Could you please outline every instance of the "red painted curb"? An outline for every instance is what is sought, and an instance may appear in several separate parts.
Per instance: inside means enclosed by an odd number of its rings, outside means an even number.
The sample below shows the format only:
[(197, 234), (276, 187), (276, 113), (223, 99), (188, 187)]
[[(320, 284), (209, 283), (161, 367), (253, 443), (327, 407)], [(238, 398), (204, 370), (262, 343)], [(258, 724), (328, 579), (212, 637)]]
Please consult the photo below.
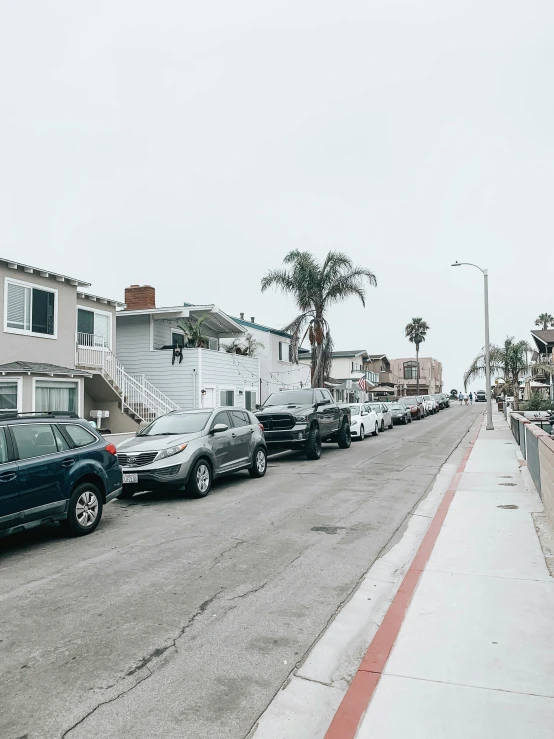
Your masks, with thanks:
[(479, 434), (479, 428), (463, 457), (416, 554), (395, 596), (360, 665), (325, 735), (325, 739), (354, 739), (361, 720), (368, 707), (397, 638), (413, 595), (433, 549), (460, 481), (470, 455)]

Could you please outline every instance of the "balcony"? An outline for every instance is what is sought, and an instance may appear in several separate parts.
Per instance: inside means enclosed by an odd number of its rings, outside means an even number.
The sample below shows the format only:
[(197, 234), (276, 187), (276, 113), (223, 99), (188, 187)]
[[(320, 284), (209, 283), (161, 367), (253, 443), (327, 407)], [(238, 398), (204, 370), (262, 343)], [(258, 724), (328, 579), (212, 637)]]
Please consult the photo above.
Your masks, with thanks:
[(390, 372), (384, 371), (379, 371), (379, 385), (393, 385), (397, 384), (395, 381), (394, 375)]

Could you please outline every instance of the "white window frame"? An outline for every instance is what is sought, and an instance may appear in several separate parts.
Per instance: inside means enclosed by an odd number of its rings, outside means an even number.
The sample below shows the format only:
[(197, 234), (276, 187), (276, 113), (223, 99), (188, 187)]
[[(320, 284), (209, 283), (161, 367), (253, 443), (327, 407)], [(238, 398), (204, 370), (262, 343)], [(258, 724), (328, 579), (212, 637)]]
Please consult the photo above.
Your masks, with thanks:
[(71, 377), (72, 376), (60, 377), (52, 377), (46, 375), (42, 376), (34, 376), (32, 379), (32, 411), (36, 411), (36, 385), (37, 381), (58, 382), (71, 382), (77, 384), (77, 413), (79, 417), (82, 417), (83, 412), (82, 403), (83, 387), (82, 389), (83, 378)]
[[(291, 348), (291, 344), (283, 341), (278, 341), (278, 361), (282, 363), (291, 364), (290, 356)], [(287, 351), (286, 352), (287, 359), (281, 359), (280, 354), (281, 356), (281, 346), (286, 347)]]
[[(97, 314), (103, 315), (108, 317), (108, 341), (107, 348), (112, 349), (112, 342), (113, 330), (112, 326), (113, 316), (112, 312), (100, 310), (95, 308), (91, 308), (85, 305), (78, 304), (76, 310), (76, 322), (77, 334), (79, 334), (78, 329), (78, 311), (83, 310)], [(104, 347), (99, 346), (91, 347), (99, 349)]]
[(253, 393), (255, 397), (254, 403), (254, 407), (252, 408), (250, 412), (254, 412), (256, 408), (256, 404), (258, 403), (259, 390), (255, 385), (250, 387), (244, 387), (244, 404), (243, 408), (246, 409), (246, 392)]
[(234, 405), (231, 407), (238, 408), (242, 406), (237, 406), (236, 402), (238, 397), (238, 390), (236, 386), (217, 386), (218, 402), (219, 400), (218, 406), (222, 405), (221, 404), (221, 399), (220, 395), (222, 391), (232, 391), (234, 394)]
[[(22, 393), (23, 377), (16, 377), (10, 378), (9, 376), (5, 376), (0, 379), (0, 384), (17, 384), (17, 412), (22, 412)], [(7, 410), (5, 409), (0, 409), (1, 410)]]
[[(5, 277), (4, 286), (4, 332), (9, 333), (47, 339), (57, 339), (58, 317), (58, 289), (44, 286), (42, 284), (32, 283), (14, 279), (10, 277)], [(32, 290), (35, 289), (53, 293), (54, 295), (54, 334), (46, 334), (35, 332), (31, 330), (20, 329), (8, 327), (8, 284), (15, 284)], [(31, 326), (32, 324), (32, 293), (31, 295)]]

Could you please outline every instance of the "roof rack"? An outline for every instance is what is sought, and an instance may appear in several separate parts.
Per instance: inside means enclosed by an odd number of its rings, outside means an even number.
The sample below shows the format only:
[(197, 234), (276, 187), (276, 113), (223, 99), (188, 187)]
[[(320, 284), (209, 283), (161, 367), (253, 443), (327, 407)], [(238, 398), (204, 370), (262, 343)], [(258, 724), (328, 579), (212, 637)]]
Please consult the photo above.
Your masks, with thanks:
[(23, 418), (29, 417), (34, 418), (71, 418), (76, 419), (80, 418), (77, 413), (69, 411), (46, 411), (22, 412), (7, 410), (0, 410), (0, 420)]

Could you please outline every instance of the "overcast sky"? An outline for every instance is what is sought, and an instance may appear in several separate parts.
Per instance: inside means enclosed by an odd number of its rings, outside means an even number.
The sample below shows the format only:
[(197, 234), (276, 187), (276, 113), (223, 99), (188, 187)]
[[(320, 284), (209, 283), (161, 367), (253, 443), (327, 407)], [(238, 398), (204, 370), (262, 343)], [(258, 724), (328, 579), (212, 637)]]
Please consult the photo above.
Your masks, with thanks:
[(412, 316), (422, 316), (432, 327), (421, 353), (443, 361), (445, 388), (460, 387), (463, 371), (483, 344), (482, 276), (475, 269), (449, 267), (458, 258), (490, 269), (491, 341), (502, 342), (507, 334), (527, 339), (537, 314), (552, 311), (554, 167), (553, 0), (424, 0), (203, 0), (96, 0), (93, 4), (72, 0), (6, 0), (0, 6), (0, 255), (88, 280), (98, 294), (122, 300), (124, 287), (132, 282), (156, 286), (158, 305), (213, 302), (232, 315), (241, 312), (279, 328), (296, 315), (293, 301), (273, 292), (260, 294), (260, 278), (291, 249), (307, 249), (322, 257), (330, 249), (340, 249), (377, 274), (379, 287), (369, 289), (366, 309), (353, 299), (331, 311), (336, 349), (362, 348), (391, 357), (411, 355), (403, 328)]

